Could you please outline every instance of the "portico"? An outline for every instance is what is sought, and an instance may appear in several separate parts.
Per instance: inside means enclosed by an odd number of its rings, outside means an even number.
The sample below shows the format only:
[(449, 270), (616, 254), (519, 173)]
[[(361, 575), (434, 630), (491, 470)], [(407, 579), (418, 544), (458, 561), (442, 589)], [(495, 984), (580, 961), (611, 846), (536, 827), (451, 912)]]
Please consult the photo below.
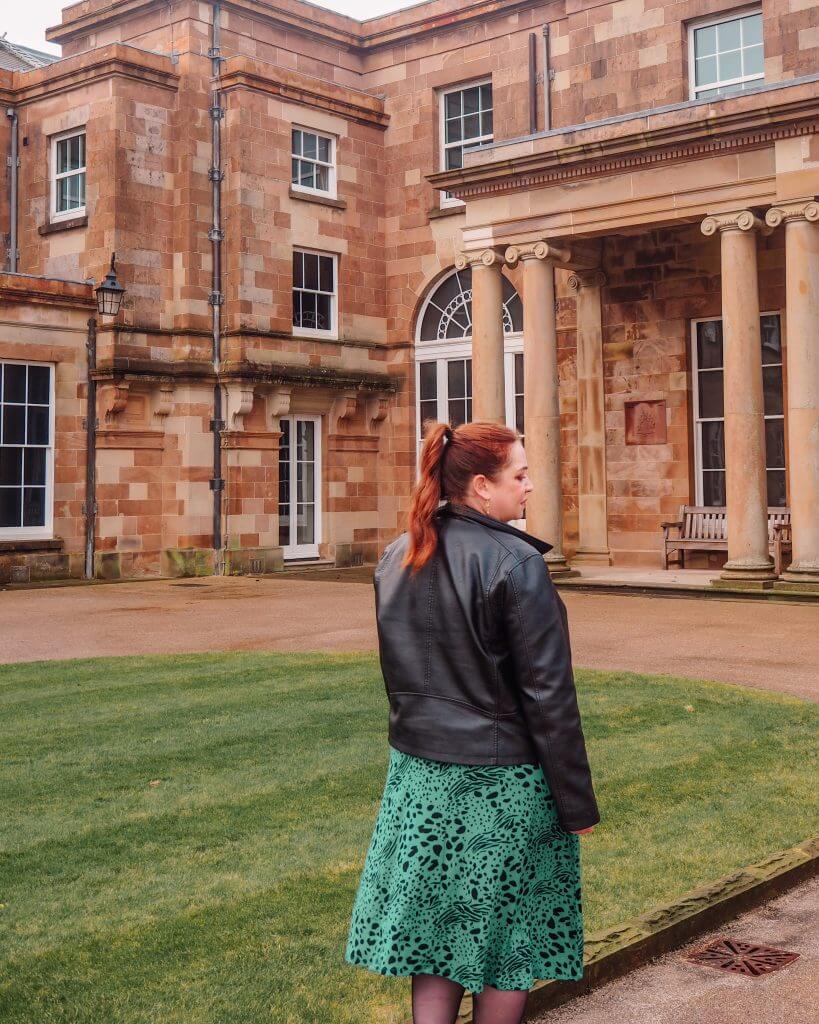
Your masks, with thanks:
[[(460, 264), (473, 267), (473, 418), (503, 419), (503, 335), (501, 323), (501, 273), (521, 266), (527, 455), (535, 488), (526, 514), (530, 530), (557, 542), (547, 561), (554, 573), (585, 564), (660, 566), (661, 519), (670, 519), (681, 503), (725, 506), (728, 556), (712, 585), (728, 587), (819, 586), (819, 203), (819, 137), (816, 133), (819, 97), (816, 81), (796, 81), (765, 88), (765, 103), (752, 93), (716, 100), (701, 100), (537, 134), (468, 152), (462, 169), (431, 175), (429, 180), (467, 203)], [(787, 504), (792, 510), (793, 561), (777, 579), (769, 550), (768, 509)], [(576, 424), (576, 444), (562, 447), (558, 337), (574, 329), (574, 404), (564, 396), (563, 427)], [(564, 491), (566, 452), (576, 465), (576, 503)]]

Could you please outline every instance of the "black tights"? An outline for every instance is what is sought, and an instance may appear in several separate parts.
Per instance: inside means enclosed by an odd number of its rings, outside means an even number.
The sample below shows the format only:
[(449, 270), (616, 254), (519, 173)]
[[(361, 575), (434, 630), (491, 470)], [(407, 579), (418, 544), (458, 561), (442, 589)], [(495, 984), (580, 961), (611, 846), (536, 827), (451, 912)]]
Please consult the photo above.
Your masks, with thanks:
[[(412, 1002), (413, 1024), (454, 1024), (464, 991), (464, 986), (447, 978), (426, 974), (412, 975)], [(473, 1012), (474, 1024), (520, 1024), (528, 995), (528, 990), (501, 990), (485, 985), (481, 992), (473, 995)]]

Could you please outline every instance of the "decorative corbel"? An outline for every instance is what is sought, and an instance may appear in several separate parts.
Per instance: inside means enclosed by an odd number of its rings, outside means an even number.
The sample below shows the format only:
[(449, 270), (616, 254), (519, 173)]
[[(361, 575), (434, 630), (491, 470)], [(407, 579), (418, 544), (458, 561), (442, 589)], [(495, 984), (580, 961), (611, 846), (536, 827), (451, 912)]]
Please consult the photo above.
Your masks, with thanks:
[(278, 421), (279, 417), (288, 415), (290, 409), (292, 388), (286, 386), (284, 387), (278, 387), (268, 394), (267, 399), (267, 421), (273, 429), (279, 430), (279, 425)]
[(384, 393), (377, 393), (369, 396), (366, 401), (365, 414), (365, 418), (368, 430), (373, 433), (376, 431), (379, 425), (385, 418), (388, 410), (389, 400), (389, 396)]
[(163, 381), (153, 395), (153, 409), (152, 413), (154, 417), (163, 418), (169, 416), (173, 408), (174, 400), (174, 386), (172, 381)]
[(338, 429), (341, 421), (350, 419), (355, 413), (357, 402), (357, 392), (353, 390), (349, 390), (341, 393), (332, 401), (328, 418), (328, 433), (333, 434), (338, 433)]
[(508, 246), (505, 252), (505, 260), (508, 266), (515, 267), (521, 260), (534, 259), (556, 263), (566, 264), (571, 261), (572, 253), (569, 248), (555, 245), (544, 240), (539, 240), (533, 243)]
[(112, 423), (115, 419), (126, 407), (130, 390), (130, 382), (122, 381), (106, 383), (99, 387), (97, 392), (98, 404), (98, 417), (100, 421), (108, 424)]
[(254, 398), (254, 389), (252, 385), (244, 382), (232, 382), (225, 385), (226, 402), (225, 421), (227, 430), (240, 431), (244, 430), (244, 418), (252, 409)]

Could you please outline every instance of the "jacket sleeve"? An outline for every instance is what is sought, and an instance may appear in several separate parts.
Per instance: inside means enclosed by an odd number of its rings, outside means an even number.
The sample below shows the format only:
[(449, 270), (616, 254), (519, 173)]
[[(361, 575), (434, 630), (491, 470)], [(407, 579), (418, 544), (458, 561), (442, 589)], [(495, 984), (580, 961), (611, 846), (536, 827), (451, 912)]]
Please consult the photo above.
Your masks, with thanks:
[(599, 822), (600, 815), (593, 788), (575, 689), (565, 606), (555, 588), (542, 556), (537, 553), (523, 559), (507, 573), (502, 588), (502, 615), (523, 713), (539, 759), (556, 802), (559, 820), (565, 831), (584, 829)]

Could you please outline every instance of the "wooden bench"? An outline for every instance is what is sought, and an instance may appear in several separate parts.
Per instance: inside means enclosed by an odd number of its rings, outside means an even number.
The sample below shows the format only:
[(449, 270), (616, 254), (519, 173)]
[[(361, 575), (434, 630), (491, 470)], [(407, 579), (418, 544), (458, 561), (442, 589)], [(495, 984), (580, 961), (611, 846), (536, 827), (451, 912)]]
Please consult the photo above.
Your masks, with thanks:
[[(680, 505), (679, 520), (661, 523), (664, 535), (663, 568), (669, 569), (669, 552), (675, 549), (678, 553), (676, 565), (683, 569), (685, 550), (728, 551), (726, 508), (717, 506), (698, 506)], [(775, 573), (780, 576), (783, 568), (783, 549), (791, 550), (791, 515), (789, 507), (767, 507), (769, 550), (773, 557)], [(676, 537), (669, 534), (672, 529), (678, 530)]]

